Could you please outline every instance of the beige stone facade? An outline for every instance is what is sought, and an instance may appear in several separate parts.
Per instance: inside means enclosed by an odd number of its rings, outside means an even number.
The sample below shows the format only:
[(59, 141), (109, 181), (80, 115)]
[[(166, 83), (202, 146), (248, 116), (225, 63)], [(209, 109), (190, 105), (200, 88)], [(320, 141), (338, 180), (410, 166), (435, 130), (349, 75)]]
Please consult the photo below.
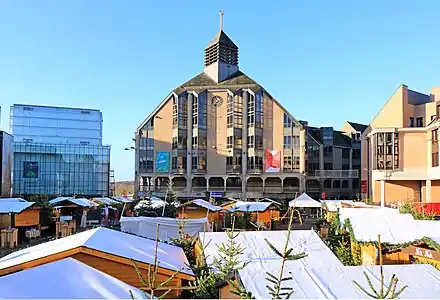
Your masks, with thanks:
[(440, 88), (433, 88), (430, 94), (424, 94), (408, 89), (406, 85), (401, 85), (373, 120), (362, 136), (362, 179), (367, 189), (366, 196), (375, 202), (384, 205), (388, 205), (409, 200), (419, 202), (440, 202), (440, 175), (438, 141), (438, 137), (440, 102)]
[[(336, 136), (343, 139), (343, 144), (333, 143), (334, 132), (331, 127), (332, 143), (327, 145), (321, 129), (310, 129), (306, 123), (296, 120), (267, 90), (238, 69), (238, 48), (224, 32), (220, 31), (205, 51), (205, 70), (201, 73), (172, 91), (156, 109), (137, 127), (136, 142), (135, 192), (153, 193), (158, 196), (165, 196), (169, 180), (173, 181), (173, 188), (182, 198), (208, 197), (210, 192), (216, 192), (223, 197), (248, 199), (267, 197), (277, 199), (291, 199), (304, 190), (318, 198), (322, 191), (337, 195), (346, 193), (348, 198), (360, 190), (357, 170), (353, 170), (351, 151), (351, 131), (356, 131), (350, 126), (343, 132), (337, 132)], [(332, 168), (334, 159), (338, 162)]]

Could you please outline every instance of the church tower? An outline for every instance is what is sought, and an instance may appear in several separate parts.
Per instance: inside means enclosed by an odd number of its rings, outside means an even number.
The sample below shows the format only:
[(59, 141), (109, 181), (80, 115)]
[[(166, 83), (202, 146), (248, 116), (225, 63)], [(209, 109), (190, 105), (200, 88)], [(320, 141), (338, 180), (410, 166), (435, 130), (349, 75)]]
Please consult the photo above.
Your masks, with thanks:
[(205, 67), (204, 72), (216, 82), (219, 83), (235, 73), (239, 70), (238, 65), (238, 48), (230, 38), (223, 32), (223, 20), (224, 12), (220, 10), (220, 31), (210, 43), (205, 50)]

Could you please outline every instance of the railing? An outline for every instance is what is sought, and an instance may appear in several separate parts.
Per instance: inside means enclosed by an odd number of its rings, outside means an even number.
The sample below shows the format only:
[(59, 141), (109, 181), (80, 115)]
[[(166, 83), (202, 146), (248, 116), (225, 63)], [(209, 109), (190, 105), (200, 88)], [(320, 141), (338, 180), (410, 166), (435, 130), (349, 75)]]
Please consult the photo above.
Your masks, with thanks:
[(283, 192), (283, 188), (281, 186), (277, 187), (266, 186), (264, 189), (264, 192), (269, 193), (281, 193)]
[(262, 174), (263, 172), (263, 170), (261, 169), (248, 169), (247, 172), (249, 174)]
[(317, 170), (315, 171), (315, 175), (316, 177), (327, 178), (358, 178), (358, 170)]

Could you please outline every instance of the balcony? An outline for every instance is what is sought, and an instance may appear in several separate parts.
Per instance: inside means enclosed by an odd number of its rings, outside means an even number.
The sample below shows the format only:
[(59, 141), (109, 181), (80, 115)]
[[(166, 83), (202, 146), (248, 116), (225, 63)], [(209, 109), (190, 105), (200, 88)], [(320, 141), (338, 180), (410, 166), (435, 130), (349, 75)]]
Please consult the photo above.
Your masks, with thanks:
[(237, 168), (227, 166), (226, 171), (227, 174), (241, 174), (242, 170), (241, 166), (239, 167), (235, 167)]
[(315, 171), (315, 177), (326, 178), (358, 178), (359, 174), (358, 175), (358, 170), (319, 170)]
[(261, 169), (248, 169), (247, 172), (249, 174), (262, 174), (263, 172), (263, 170)]
[(274, 194), (282, 193), (283, 192), (283, 188), (281, 187), (276, 187), (266, 186), (264, 190), (265, 193), (269, 193)]
[(186, 173), (186, 167), (185, 169), (183, 168), (179, 168), (177, 169), (172, 169), (172, 173), (175, 174), (181, 175)]

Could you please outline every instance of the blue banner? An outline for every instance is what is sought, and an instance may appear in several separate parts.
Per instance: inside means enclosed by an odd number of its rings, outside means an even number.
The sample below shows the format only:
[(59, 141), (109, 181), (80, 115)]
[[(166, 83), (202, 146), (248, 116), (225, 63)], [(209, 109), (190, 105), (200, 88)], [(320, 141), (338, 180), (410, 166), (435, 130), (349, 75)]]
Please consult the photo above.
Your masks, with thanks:
[(156, 166), (155, 166), (157, 174), (158, 173), (168, 173), (170, 169), (170, 156), (169, 152), (156, 152)]

